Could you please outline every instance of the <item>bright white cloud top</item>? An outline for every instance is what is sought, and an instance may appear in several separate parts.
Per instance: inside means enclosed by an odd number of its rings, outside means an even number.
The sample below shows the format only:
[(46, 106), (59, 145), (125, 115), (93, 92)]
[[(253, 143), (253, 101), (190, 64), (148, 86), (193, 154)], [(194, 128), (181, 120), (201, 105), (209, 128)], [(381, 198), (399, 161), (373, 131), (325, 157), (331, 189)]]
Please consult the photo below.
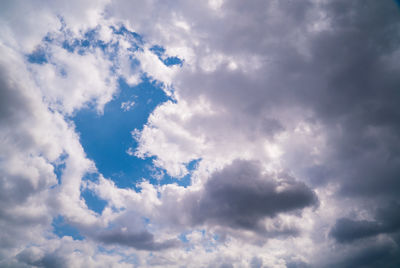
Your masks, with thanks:
[(386, 0), (295, 0), (131, 1), (5, 1), (0, 2), (0, 267), (376, 267), (400, 267), (400, 10), (396, 1)]

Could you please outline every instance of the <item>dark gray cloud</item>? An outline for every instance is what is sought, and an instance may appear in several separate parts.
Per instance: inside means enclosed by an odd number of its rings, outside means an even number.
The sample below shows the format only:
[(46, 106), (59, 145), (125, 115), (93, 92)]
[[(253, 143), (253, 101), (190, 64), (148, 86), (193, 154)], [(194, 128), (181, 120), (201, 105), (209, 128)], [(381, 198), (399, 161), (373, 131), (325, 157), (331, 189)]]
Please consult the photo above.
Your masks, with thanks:
[(297, 181), (285, 174), (278, 175), (279, 181), (270, 174), (262, 174), (260, 163), (253, 161), (235, 160), (232, 164), (213, 174), (206, 183), (202, 194), (192, 209), (192, 215), (194, 223), (206, 223), (232, 227), (230, 228), (246, 229), (261, 232), (265, 232), (265, 227), (263, 227), (261, 221), (267, 217), (273, 217), (280, 213), (285, 213), (299, 211), (304, 208), (317, 205), (318, 201), (316, 194), (308, 187), (303, 183)]
[(321, 33), (312, 44), (313, 50), (315, 55), (313, 65), (320, 68), (319, 74), (323, 75), (325, 86), (305, 89), (308, 93), (304, 102), (313, 107), (318, 120), (328, 126), (329, 136), (329, 143), (332, 149), (329, 162), (324, 165), (337, 168), (332, 171), (336, 177), (343, 179), (340, 183), (340, 193), (347, 196), (362, 195), (374, 196), (383, 194), (394, 196), (399, 194), (400, 185), (398, 180), (400, 147), (399, 148), (400, 112), (398, 105), (400, 98), (398, 91), (400, 81), (398, 74), (400, 66), (391, 60), (398, 57), (398, 49), (400, 42), (399, 27), (399, 12), (394, 1), (354, 1), (350, 3), (343, 1), (335, 1), (327, 4), (326, 11), (332, 21), (332, 30)]
[(373, 221), (357, 221), (346, 218), (341, 218), (336, 221), (335, 225), (331, 231), (330, 235), (335, 238), (338, 242), (343, 243), (351, 242), (357, 239), (374, 236), (384, 231), (383, 227), (377, 222)]
[(68, 265), (67, 258), (66, 258), (61, 254), (56, 253), (58, 252), (46, 253), (45, 255), (38, 258), (31, 250), (27, 249), (23, 250), (23, 251), (16, 255), (17, 260), (22, 263), (25, 263), (31, 267), (58, 268), (70, 267)]
[(143, 231), (135, 233), (134, 232), (117, 230), (112, 230), (110, 231), (105, 231), (97, 235), (96, 239), (101, 242), (107, 244), (112, 244), (116, 245), (132, 247), (139, 250), (144, 250), (155, 251), (164, 250), (169, 248), (178, 247), (180, 244), (178, 240), (174, 239), (167, 240), (162, 242), (155, 242), (154, 235), (147, 231)]
[(340, 243), (350, 242), (357, 239), (373, 236), (378, 234), (382, 232), (382, 226), (378, 223), (374, 221), (357, 221), (346, 218), (341, 218), (336, 221), (335, 225), (329, 234), (333, 237)]
[(359, 239), (375, 236), (379, 234), (391, 233), (396, 232), (400, 230), (400, 204), (393, 203), (383, 208), (379, 208), (376, 212), (376, 220), (372, 221), (360, 220), (354, 220), (347, 218), (342, 218), (337, 220), (335, 224), (330, 233), (330, 236), (334, 238), (341, 243), (347, 243), (352, 242)]
[(400, 263), (400, 249), (398, 245), (388, 242), (382, 242), (376, 241), (365, 245), (359, 244), (353, 248), (349, 248), (347, 252), (342, 254), (338, 260), (329, 260), (330, 264), (325, 267), (349, 267), (364, 268), (385, 267), (394, 268), (399, 267)]
[(19, 92), (13, 89), (12, 80), (4, 66), (0, 66), (0, 124), (12, 124), (17, 122), (22, 119), (24, 112), (29, 109), (30, 102), (29, 104), (28, 99)]

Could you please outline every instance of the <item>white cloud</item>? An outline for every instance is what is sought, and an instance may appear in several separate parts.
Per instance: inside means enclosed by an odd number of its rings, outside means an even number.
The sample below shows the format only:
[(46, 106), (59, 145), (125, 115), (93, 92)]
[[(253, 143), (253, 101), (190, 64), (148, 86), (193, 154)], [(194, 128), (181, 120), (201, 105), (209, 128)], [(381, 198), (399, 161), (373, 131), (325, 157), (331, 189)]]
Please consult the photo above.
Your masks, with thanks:
[[(72, 126), (66, 122), (58, 112), (51, 112), (43, 100), (41, 91), (30, 78), (30, 74), (22, 57), (12, 49), (0, 46), (6, 56), (2, 58), (1, 64), (2, 101), (4, 105), (1, 114), (1, 177), (2, 205), (0, 209), (2, 214), (1, 223), (3, 230), (2, 241), (10, 241), (3, 244), (1, 250), (3, 254), (11, 256), (7, 251), (17, 253), (16, 250), (27, 243), (34, 241), (41, 242), (45, 239), (42, 235), (50, 226), (52, 217), (72, 207), (74, 203), (79, 203), (79, 194), (80, 181), (83, 173), (92, 163), (86, 159), (82, 148)], [(65, 172), (62, 177), (63, 187), (54, 186), (58, 184), (52, 163), (56, 161), (63, 153), (68, 155), (66, 170), (74, 169), (74, 172)], [(62, 205), (54, 202), (55, 197), (60, 198), (64, 195), (69, 196)], [(78, 205), (77, 206), (87, 217), (90, 213)]]
[(96, 49), (93, 54), (81, 55), (69, 52), (64, 49), (54, 46), (51, 51), (52, 55), (49, 63), (41, 65), (33, 64), (29, 67), (33, 70), (33, 74), (37, 83), (50, 107), (66, 114), (70, 114), (74, 111), (81, 108), (89, 102), (95, 102), (99, 112), (102, 112), (104, 105), (112, 99), (112, 95), (116, 90), (116, 82), (114, 77), (110, 75), (111, 63), (105, 59), (100, 49)]
[(125, 102), (122, 102), (121, 105), (121, 109), (123, 109), (125, 111), (129, 111), (134, 107), (135, 103), (134, 101), (129, 101)]

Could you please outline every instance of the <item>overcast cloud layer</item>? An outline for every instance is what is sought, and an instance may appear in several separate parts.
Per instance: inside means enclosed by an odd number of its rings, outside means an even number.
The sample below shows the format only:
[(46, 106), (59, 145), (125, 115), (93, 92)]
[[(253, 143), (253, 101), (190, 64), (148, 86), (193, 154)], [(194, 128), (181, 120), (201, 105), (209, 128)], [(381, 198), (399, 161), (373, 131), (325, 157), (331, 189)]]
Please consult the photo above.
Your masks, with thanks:
[[(134, 1), (128, 0), (80, 1), (6, 1), (0, 4), (0, 267), (360, 267), (400, 267), (400, 7), (394, 0), (284, 0)], [(131, 159), (130, 168), (144, 171), (142, 175), (129, 177), (129, 187), (121, 187), (122, 171), (111, 176), (102, 173), (103, 162), (99, 163), (88, 151), (76, 121), (82, 111), (91, 111), (100, 119), (117, 112), (108, 107), (131, 89), (151, 92), (149, 87), (156, 88), (163, 97), (152, 95), (146, 101), (135, 95), (117, 105), (121, 111), (145, 124), (128, 126), (129, 143), (116, 135), (100, 143), (123, 143), (123, 154)], [(111, 125), (104, 124), (99, 132), (110, 133), (115, 126), (128, 124), (115, 114)], [(99, 150), (95, 153), (113, 161), (111, 152)], [(151, 106), (148, 114), (138, 111)]]

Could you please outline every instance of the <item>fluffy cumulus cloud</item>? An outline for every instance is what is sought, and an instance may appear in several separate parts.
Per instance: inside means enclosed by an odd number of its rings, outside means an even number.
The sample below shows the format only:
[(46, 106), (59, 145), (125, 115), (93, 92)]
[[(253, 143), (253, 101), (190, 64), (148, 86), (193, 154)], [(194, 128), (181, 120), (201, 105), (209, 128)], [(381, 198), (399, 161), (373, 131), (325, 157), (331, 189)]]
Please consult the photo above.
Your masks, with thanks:
[(398, 1), (386, 0), (298, 0), (124, 1), (3, 1), (0, 5), (0, 233), (0, 267), (374, 267), (400, 267), (400, 10)]

